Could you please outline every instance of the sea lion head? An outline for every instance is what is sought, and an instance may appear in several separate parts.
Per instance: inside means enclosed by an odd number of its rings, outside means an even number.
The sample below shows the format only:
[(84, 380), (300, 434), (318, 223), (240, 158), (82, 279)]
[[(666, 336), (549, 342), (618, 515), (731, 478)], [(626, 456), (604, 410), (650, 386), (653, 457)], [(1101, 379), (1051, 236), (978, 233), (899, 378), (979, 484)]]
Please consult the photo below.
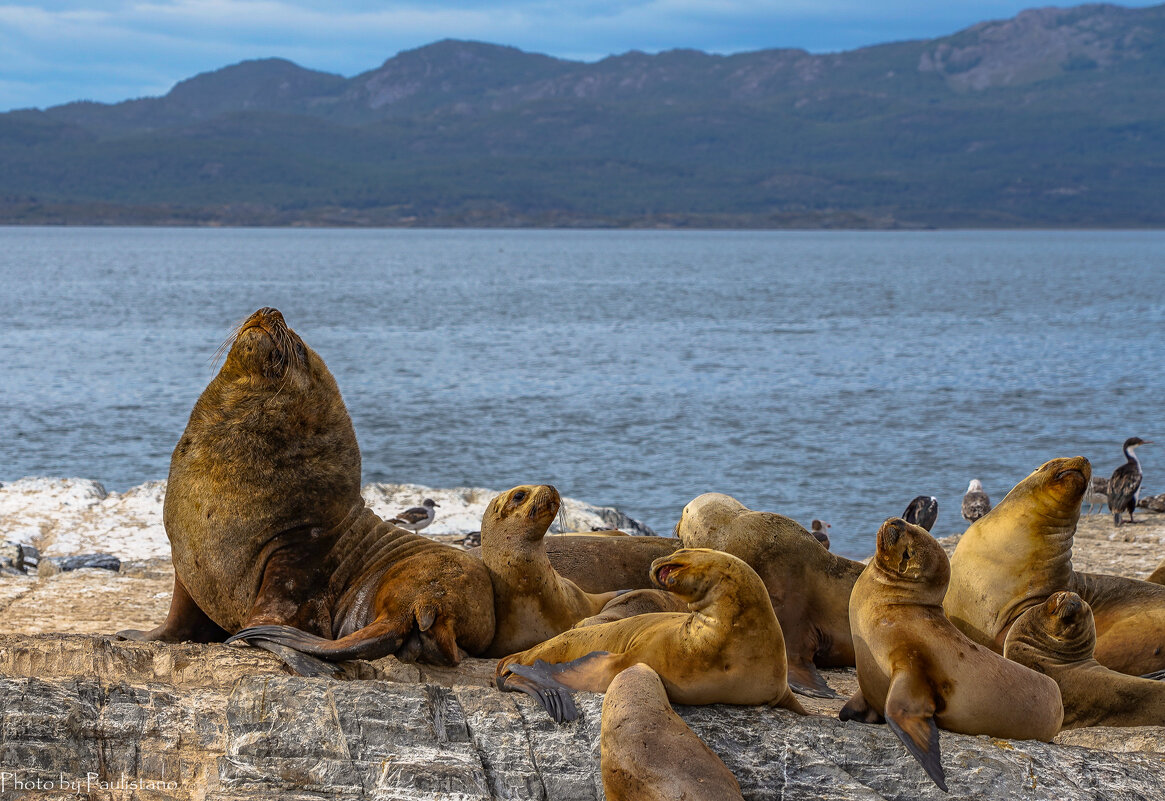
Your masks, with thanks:
[(309, 372), (311, 358), (318, 359), (295, 332), (289, 328), (283, 316), (277, 309), (266, 307), (256, 311), (239, 326), (227, 343), (229, 350), (221, 371), (222, 376), (234, 381), (247, 382), (253, 388), (264, 384), (277, 385)]
[(705, 493), (695, 498), (684, 507), (680, 520), (675, 527), (674, 534), (688, 547), (713, 548), (719, 549), (722, 530), (737, 517), (750, 510), (739, 501), (731, 496), (720, 493)]
[(1023, 504), (1026, 509), (1053, 520), (1077, 519), (1084, 493), (1089, 486), (1091, 477), (1091, 465), (1085, 457), (1078, 456), (1069, 458), (1056, 458), (1044, 463), (1016, 485), (992, 512), (999, 511), (1002, 516), (1013, 504)]
[(730, 593), (741, 595), (741, 600), (746, 600), (742, 594), (747, 592), (748, 596), (756, 595), (769, 604), (767, 593), (762, 582), (753, 569), (741, 559), (726, 553), (706, 548), (682, 548), (670, 555), (653, 560), (650, 571), (651, 579), (656, 586), (677, 595), (696, 609), (704, 608), (714, 600)]
[(874, 563), (894, 584), (904, 583), (939, 592), (939, 602), (947, 586), (950, 576), (949, 560), (941, 547), (926, 529), (896, 517), (885, 520), (877, 534), (877, 545)]
[(501, 494), (488, 505), (482, 521), (482, 533), (483, 541), (499, 535), (510, 542), (534, 542), (542, 540), (561, 507), (561, 498), (556, 488), (550, 485), (521, 485)]
[[(1094, 617), (1091, 607), (1075, 592), (1061, 591), (1053, 594), (1042, 604), (1032, 607), (1019, 616), (1006, 637), (1005, 653), (1011, 658), (1016, 654), (1029, 649), (1042, 658), (1061, 663), (1091, 659), (1094, 655), (1096, 638)], [(1016, 661), (1028, 664), (1027, 659), (1017, 657)]]

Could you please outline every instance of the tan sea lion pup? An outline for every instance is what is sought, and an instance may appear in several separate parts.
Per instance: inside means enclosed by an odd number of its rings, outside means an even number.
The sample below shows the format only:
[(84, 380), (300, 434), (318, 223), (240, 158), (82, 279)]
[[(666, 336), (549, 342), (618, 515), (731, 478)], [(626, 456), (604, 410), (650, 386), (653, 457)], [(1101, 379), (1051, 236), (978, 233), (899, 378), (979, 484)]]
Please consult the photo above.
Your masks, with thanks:
[(734, 556), (706, 549), (683, 549), (652, 563), (652, 577), (658, 586), (684, 598), (692, 611), (685, 613), (653, 613), (567, 631), (545, 642), (499, 661), (496, 673), (499, 688), (526, 692), (536, 697), (557, 721), (572, 719), (577, 715), (567, 689), (603, 692), (619, 672), (641, 661), (659, 673), (671, 701), (684, 704), (728, 703), (746, 705), (767, 704), (806, 714), (787, 685), (784, 639), (763, 584), (752, 568)]
[(481, 557), (490, 575), (494, 590), (495, 636), (485, 654), (500, 657), (528, 648), (568, 629), (580, 620), (599, 612), (616, 593), (589, 594), (555, 572), (546, 554), (544, 538), (560, 507), (561, 499), (554, 486), (518, 486), (498, 496), (486, 507), (481, 526)]
[(1095, 657), (1104, 667), (1139, 676), (1165, 669), (1165, 586), (1123, 577), (1075, 572), (1072, 568), (1071, 551), (1083, 494), (1092, 473), (1088, 460), (1082, 457), (1051, 459), (1023, 480), (991, 511), (971, 525), (960, 540), (951, 559), (952, 580), (944, 604), (947, 616), (971, 639), (1000, 653), (1008, 630), (1020, 614), (1061, 590), (1075, 591), (1093, 610), (1097, 635)]
[(673, 710), (660, 677), (647, 665), (639, 663), (620, 672), (608, 686), (603, 702), (600, 740), (602, 780), (606, 801), (743, 801), (739, 783), (724, 763), (687, 725)]
[(276, 653), (303, 674), (336, 673), (336, 668), (302, 655), (306, 653), (330, 659), (373, 658), (395, 652), (407, 657), (457, 663), (463, 652), (480, 653), (494, 636), (492, 590), (484, 564), (464, 553), (385, 523), (366, 507), (360, 493), (360, 456), (351, 422), (336, 383), (322, 359), (293, 332), (275, 309), (259, 309), (238, 328), (222, 368), (196, 402), (186, 429), (173, 452), (164, 504), (164, 522), (174, 558), (175, 586), (167, 621), (151, 631), (122, 631), (120, 637), (139, 640), (215, 642), (233, 633)]
[(1090, 726), (1165, 726), (1165, 682), (1132, 676), (1105, 668), (1093, 656), (1096, 638), (1092, 610), (1075, 592), (1057, 592), (1042, 604), (1030, 608), (1019, 617), (1009, 631), (1004, 646), (1004, 655), (1010, 659), (1051, 677), (1060, 687), (1064, 710), (1063, 729)]
[(1063, 711), (1056, 682), (970, 641), (944, 616), (941, 604), (951, 572), (948, 559), (936, 540), (923, 528), (892, 517), (877, 532), (877, 551), (855, 585), (850, 602), (859, 689), (839, 713), (840, 719), (881, 722), (882, 717), (941, 789), (947, 790), (940, 758), (938, 728), (974, 735), (983, 734), (1001, 738), (1051, 740), (1060, 729)]
[(748, 563), (760, 576), (765, 585), (784, 634), (790, 684), (797, 693), (820, 697), (836, 697), (815, 668), (853, 666), (854, 652), (849, 619), (849, 596), (865, 565), (831, 553), (797, 522), (779, 514), (752, 511), (735, 499), (721, 494), (704, 494), (687, 504), (675, 531), (686, 547), (711, 548), (733, 554)]

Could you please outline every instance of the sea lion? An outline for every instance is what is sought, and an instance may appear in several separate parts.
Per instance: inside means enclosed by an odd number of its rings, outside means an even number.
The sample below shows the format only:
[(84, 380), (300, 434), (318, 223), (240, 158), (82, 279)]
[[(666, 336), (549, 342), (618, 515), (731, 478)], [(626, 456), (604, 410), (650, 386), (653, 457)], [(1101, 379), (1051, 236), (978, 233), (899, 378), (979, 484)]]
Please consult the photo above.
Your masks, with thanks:
[(559, 493), (550, 485), (530, 486), (522, 485), (497, 496), (486, 508), (481, 525), (482, 559), (489, 573), (494, 590), (495, 635), (485, 654), (500, 657), (528, 648), (568, 629), (581, 619), (598, 613), (616, 593), (589, 594), (555, 572), (546, 554), (544, 538), (561, 505)]
[[(573, 582), (586, 593), (598, 593), (651, 587), (650, 567), (653, 560), (668, 555), (683, 545), (675, 537), (633, 536), (609, 536), (601, 532), (590, 533), (548, 534), (544, 539), (545, 550), (552, 566), (559, 575)], [(471, 548), (468, 552), (480, 557), (481, 548)]]
[(578, 716), (566, 690), (605, 691), (612, 679), (627, 667), (643, 661), (660, 675), (671, 701), (683, 704), (731, 703), (745, 705), (767, 704), (806, 714), (788, 687), (784, 640), (763, 584), (751, 568), (735, 556), (711, 550), (685, 548), (653, 562), (651, 574), (656, 586), (674, 593), (687, 602), (691, 612), (646, 614), (593, 626), (572, 629), (525, 651), (500, 660), (495, 673), (500, 689), (524, 691), (534, 696), (558, 722)]
[(1165, 585), (1165, 561), (1163, 561), (1146, 580), (1151, 583)]
[(974, 735), (984, 734), (1002, 738), (1050, 740), (1058, 733), (1063, 715), (1059, 689), (1052, 679), (1008, 660), (962, 635), (946, 618), (941, 605), (950, 575), (950, 565), (942, 548), (925, 529), (893, 517), (878, 528), (876, 552), (855, 585), (850, 600), (859, 689), (839, 713), (840, 719), (887, 723), (941, 789), (947, 790), (939, 752), (938, 728)]
[(849, 619), (849, 596), (865, 565), (826, 551), (797, 521), (775, 513), (755, 512), (726, 495), (701, 495), (686, 505), (675, 530), (686, 548), (714, 548), (741, 558), (761, 576), (784, 634), (789, 681), (795, 692), (815, 697), (837, 697), (818, 673), (816, 667), (854, 666), (854, 652)]
[(1042, 604), (1030, 608), (1020, 615), (1008, 632), (1004, 645), (1004, 654), (1007, 658), (1051, 677), (1060, 687), (1064, 710), (1063, 729), (1089, 726), (1165, 726), (1165, 683), (1117, 672), (1104, 667), (1094, 657), (1096, 638), (1092, 610), (1075, 592), (1056, 592)]
[(684, 612), (689, 611), (687, 603), (675, 594), (660, 589), (637, 589), (618, 595), (607, 603), (597, 614), (579, 621), (572, 628), (578, 628), (623, 619), (637, 615), (661, 612)]
[(236, 331), (221, 369), (199, 398), (172, 456), (162, 517), (173, 554), (175, 586), (167, 621), (149, 632), (126, 630), (118, 636), (138, 640), (219, 642), (233, 633), (278, 654), (303, 674), (335, 673), (336, 668), (302, 656), (301, 651), (330, 659), (371, 658), (397, 652), (434, 661), (457, 662), (462, 650), (480, 654), (493, 636), (492, 591), (484, 565), (460, 551), (384, 523), (366, 507), (360, 493), (361, 462), (353, 428), (335, 380), (320, 357), (290, 328), (277, 310), (264, 307), (249, 317)]
[(687, 725), (673, 710), (659, 675), (647, 665), (639, 663), (625, 669), (610, 682), (603, 701), (600, 738), (602, 783), (607, 801), (702, 801), (743, 801), (739, 783), (724, 763)]
[(974, 641), (1001, 652), (1008, 629), (1024, 610), (1044, 602), (1053, 593), (1064, 590), (1075, 592), (1093, 608), (1097, 637), (1095, 657), (1104, 667), (1138, 676), (1165, 669), (1165, 587), (1134, 579), (1072, 571), (1071, 551), (1083, 494), (1092, 473), (1087, 458), (1053, 458), (1025, 478), (992, 510), (968, 528), (951, 557), (952, 580), (944, 603), (945, 612), (956, 626)]

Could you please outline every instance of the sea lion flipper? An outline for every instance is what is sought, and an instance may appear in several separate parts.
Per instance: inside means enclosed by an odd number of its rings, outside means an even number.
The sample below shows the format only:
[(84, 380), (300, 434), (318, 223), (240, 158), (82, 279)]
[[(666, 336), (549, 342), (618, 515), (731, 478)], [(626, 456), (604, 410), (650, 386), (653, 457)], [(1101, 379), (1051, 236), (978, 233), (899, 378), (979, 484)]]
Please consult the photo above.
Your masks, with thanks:
[(539, 677), (568, 689), (593, 692), (604, 692), (612, 679), (627, 666), (624, 654), (615, 654), (605, 651), (595, 651), (570, 661), (552, 664), (537, 659), (532, 667), (513, 663), (508, 666), (509, 670), (523, 675)]
[(804, 696), (822, 698), (838, 698), (839, 696), (822, 678), (811, 662), (806, 665), (795, 665), (791, 663), (788, 666), (788, 683), (793, 692)]
[(933, 700), (925, 687), (925, 682), (917, 679), (906, 672), (899, 672), (892, 679), (885, 703), (885, 715), (887, 723), (940, 789), (947, 791), (941, 760), (938, 728), (933, 716), (935, 709)]
[(227, 632), (211, 620), (192, 598), (180, 578), (176, 574), (170, 606), (165, 621), (160, 625), (149, 631), (133, 630), (121, 630), (114, 635), (117, 639), (144, 642), (153, 641), (166, 642), (182, 642), (186, 641), (203, 643), (222, 642), (227, 636)]
[(496, 679), (499, 689), (506, 691), (521, 691), (531, 696), (542, 706), (555, 722), (560, 724), (578, 719), (578, 710), (568, 689), (558, 684), (544, 669), (548, 664), (539, 660), (533, 667), (515, 664), (509, 667), (518, 669)]
[(853, 720), (858, 722), (870, 724), (880, 724), (885, 722), (885, 718), (867, 702), (859, 688), (837, 714), (841, 721)]
[(343, 675), (343, 669), (339, 666), (306, 654), (287, 646), (272, 642), (258, 641), (251, 643), (256, 647), (266, 650), (275, 655), (300, 676), (314, 678), (323, 677), (337, 679)]
[(1165, 670), (1161, 670), (1141, 675), (1141, 678), (1157, 681), (1165, 680)]
[(396, 652), (402, 641), (402, 637), (396, 635), (388, 623), (382, 620), (378, 620), (369, 625), (337, 640), (329, 640), (289, 626), (281, 625), (261, 625), (244, 628), (226, 640), (227, 644), (242, 640), (259, 647), (264, 643), (272, 643), (288, 647), (300, 652), (331, 661), (339, 661), (351, 659), (377, 659)]

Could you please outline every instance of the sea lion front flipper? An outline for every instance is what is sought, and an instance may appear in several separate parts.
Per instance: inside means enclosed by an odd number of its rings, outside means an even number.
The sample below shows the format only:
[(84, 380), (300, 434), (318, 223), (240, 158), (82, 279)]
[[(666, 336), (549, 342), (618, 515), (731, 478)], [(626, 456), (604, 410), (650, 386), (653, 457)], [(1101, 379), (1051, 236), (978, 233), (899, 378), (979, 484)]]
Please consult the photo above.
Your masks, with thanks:
[(254, 641), (252, 645), (274, 654), (300, 676), (314, 678), (323, 677), (337, 679), (343, 675), (343, 669), (339, 666), (300, 652), (291, 647), (272, 642), (262, 641)]
[(930, 691), (925, 682), (901, 670), (892, 677), (885, 705), (886, 722), (941, 790), (948, 792), (941, 761), (938, 727), (934, 719), (935, 705)]
[(542, 706), (555, 722), (560, 724), (578, 719), (578, 710), (568, 689), (558, 684), (544, 669), (548, 664), (539, 660), (532, 667), (514, 664), (509, 666), (510, 673), (497, 676), (496, 682), (499, 689), (505, 691), (519, 691), (530, 695)]
[(788, 685), (794, 692), (804, 696), (820, 698), (838, 698), (839, 696), (824, 680), (817, 671), (814, 664), (811, 662), (806, 665), (802, 664), (795, 665), (791, 663), (788, 666)]
[(1159, 670), (1151, 673), (1143, 674), (1141, 678), (1157, 681), (1165, 680), (1165, 670)]
[(885, 718), (868, 703), (859, 688), (838, 713), (839, 719), (843, 721), (853, 720), (857, 722), (871, 724), (881, 724), (885, 722)]
[(292, 648), (301, 653), (309, 654), (330, 661), (339, 661), (351, 659), (378, 659), (393, 653), (401, 646), (402, 639), (386, 621), (378, 620), (365, 627), (337, 640), (326, 639), (287, 625), (262, 625), (246, 627), (226, 640), (227, 644), (242, 640), (258, 647), (262, 643), (272, 643)]
[(175, 574), (174, 587), (170, 605), (166, 619), (162, 624), (149, 631), (133, 630), (121, 630), (114, 635), (117, 639), (143, 642), (153, 641), (166, 642), (197, 642), (202, 643), (221, 642), (226, 639), (228, 633), (211, 620), (192, 598), (179, 577)]

